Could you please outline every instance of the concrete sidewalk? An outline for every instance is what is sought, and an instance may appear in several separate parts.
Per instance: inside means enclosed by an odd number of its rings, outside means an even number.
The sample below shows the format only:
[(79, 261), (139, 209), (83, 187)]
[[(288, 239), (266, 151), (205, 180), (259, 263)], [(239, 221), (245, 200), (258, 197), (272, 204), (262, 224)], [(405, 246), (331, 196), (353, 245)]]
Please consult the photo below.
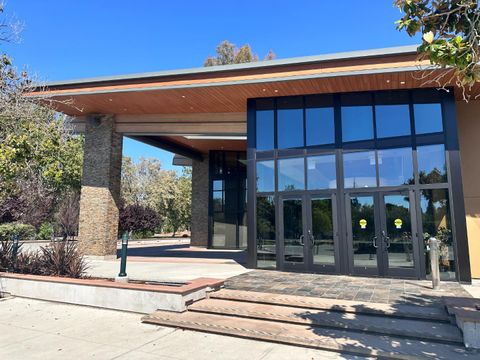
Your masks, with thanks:
[[(127, 262), (127, 273), (130, 279), (137, 280), (163, 281), (170, 282), (182, 282), (191, 280), (201, 277), (224, 279), (250, 271), (250, 270), (236, 263), (218, 263), (200, 262), (195, 259), (190, 261), (187, 259), (174, 259), (162, 261), (139, 261), (129, 258)], [(94, 277), (113, 278), (118, 275), (120, 267), (120, 260), (98, 260), (88, 259), (87, 261), (89, 268), (87, 272), (90, 276)]]
[(134, 359), (154, 360), (181, 359), (210, 360), (214, 359), (231, 360), (235, 359), (264, 360), (284, 360), (297, 359), (301, 360), (340, 359), (364, 359), (359, 357), (323, 351), (215, 335), (142, 324), (140, 321), (141, 315), (93, 308), (16, 298), (0, 301), (0, 359), (16, 360), (45, 359), (53, 360), (70, 358), (75, 360), (90, 359)]

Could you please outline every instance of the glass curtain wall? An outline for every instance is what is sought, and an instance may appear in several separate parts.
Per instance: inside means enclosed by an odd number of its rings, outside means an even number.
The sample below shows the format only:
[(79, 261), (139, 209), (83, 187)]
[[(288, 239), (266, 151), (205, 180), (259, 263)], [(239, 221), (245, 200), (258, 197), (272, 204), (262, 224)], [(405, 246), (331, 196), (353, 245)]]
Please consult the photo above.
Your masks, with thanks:
[[(345, 201), (344, 194), (352, 193), (359, 209), (368, 209), (372, 198), (368, 196), (358, 196), (357, 192), (375, 191), (415, 191), (415, 206), (417, 214), (420, 246), (423, 252), (423, 277), (429, 272), (427, 239), (433, 235), (442, 241), (441, 269), (443, 278), (455, 278), (455, 261), (453, 231), (451, 227), (448, 173), (445, 150), (446, 135), (444, 129), (442, 99), (438, 90), (422, 90), (374, 92), (331, 95), (315, 95), (255, 100), (255, 148), (253, 154), (255, 176), (256, 244), (257, 268), (275, 268), (279, 263), (276, 254), (280, 248), (276, 237), (279, 227), (278, 222), (287, 220), (278, 218), (279, 197), (283, 194), (313, 194), (320, 191), (327, 199), (330, 194), (336, 194), (340, 205)], [(338, 211), (331, 216), (338, 218), (343, 227), (348, 226), (340, 221), (346, 215)], [(315, 232), (331, 233), (331, 228), (321, 229), (317, 224)], [(374, 261), (375, 254), (366, 254), (365, 261)], [(337, 241), (347, 242), (341, 235)], [(345, 227), (338, 232), (345, 234)], [(347, 258), (344, 253), (341, 258)]]
[(211, 223), (210, 238), (211, 240), (210, 247), (231, 249), (240, 248), (246, 248), (247, 244), (246, 187), (246, 153), (239, 152), (210, 151), (210, 211)]

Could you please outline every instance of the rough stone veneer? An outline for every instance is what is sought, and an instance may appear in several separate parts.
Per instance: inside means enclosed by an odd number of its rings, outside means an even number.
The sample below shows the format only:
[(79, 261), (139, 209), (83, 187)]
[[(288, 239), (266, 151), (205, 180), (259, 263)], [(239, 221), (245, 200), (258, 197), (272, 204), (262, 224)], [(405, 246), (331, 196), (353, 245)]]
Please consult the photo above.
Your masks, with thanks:
[(115, 120), (113, 115), (95, 115), (87, 118), (85, 132), (84, 159), (80, 206), (79, 229), (79, 246), (85, 255), (105, 256), (116, 255), (116, 244), (118, 233), (118, 206), (120, 198), (120, 187), (122, 152), (122, 134), (115, 133)]
[(192, 160), (192, 198), (191, 219), (192, 217), (191, 226), (191, 246), (208, 246), (208, 218), (209, 186), (209, 164), (208, 159), (206, 156), (203, 161)]

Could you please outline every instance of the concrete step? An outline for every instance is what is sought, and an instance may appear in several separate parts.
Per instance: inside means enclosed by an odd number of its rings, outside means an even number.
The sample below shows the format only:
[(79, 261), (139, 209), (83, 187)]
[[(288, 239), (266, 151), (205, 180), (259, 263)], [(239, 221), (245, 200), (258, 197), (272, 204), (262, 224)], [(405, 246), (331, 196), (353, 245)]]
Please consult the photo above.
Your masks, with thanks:
[(448, 323), (369, 315), (360, 313), (342, 313), (337, 311), (321, 310), (314, 310), (306, 308), (265, 304), (218, 299), (205, 299), (188, 306), (189, 311), (256, 319), (322, 327), (360, 331), (384, 335), (391, 335), (420, 340), (455, 343), (463, 345), (463, 338), (459, 329), (455, 326)]
[(209, 297), (213, 299), (220, 299), (276, 305), (296, 307), (319, 310), (333, 311), (346, 313), (377, 315), (400, 318), (419, 319), (430, 321), (450, 322), (450, 317), (444, 308), (432, 306), (422, 306), (403, 304), (394, 304), (374, 303), (355, 301), (301, 296), (281, 294), (265, 293), (253, 291), (248, 291), (224, 289), (216, 292), (210, 293)]
[(162, 311), (158, 311), (142, 318), (142, 322), (159, 325), (239, 337), (298, 346), (304, 346), (324, 350), (342, 352), (364, 356), (371, 356), (383, 358), (408, 360), (417, 359), (430, 359), (449, 360), (462, 359), (469, 360), (478, 359), (478, 353), (471, 353), (462, 346), (450, 344), (423, 341), (354, 331), (317, 327), (288, 323), (220, 315), (189, 311), (178, 313)]

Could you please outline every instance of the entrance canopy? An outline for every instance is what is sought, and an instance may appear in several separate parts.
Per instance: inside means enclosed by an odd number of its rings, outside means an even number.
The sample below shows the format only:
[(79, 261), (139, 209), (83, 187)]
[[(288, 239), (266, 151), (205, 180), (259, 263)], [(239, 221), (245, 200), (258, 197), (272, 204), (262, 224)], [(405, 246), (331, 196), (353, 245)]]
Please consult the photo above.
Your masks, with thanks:
[(246, 149), (246, 102), (250, 98), (362, 91), (403, 89), (433, 86), (414, 74), (428, 63), (417, 61), (416, 46), (350, 52), (241, 64), (86, 79), (49, 83), (46, 88), (38, 88), (35, 94), (56, 99), (56, 109), (73, 117), (78, 131), (83, 131), (86, 117), (92, 114), (114, 114), (116, 131), (130, 137), (191, 158), (200, 158), (210, 150), (229, 150), (240, 151)]

